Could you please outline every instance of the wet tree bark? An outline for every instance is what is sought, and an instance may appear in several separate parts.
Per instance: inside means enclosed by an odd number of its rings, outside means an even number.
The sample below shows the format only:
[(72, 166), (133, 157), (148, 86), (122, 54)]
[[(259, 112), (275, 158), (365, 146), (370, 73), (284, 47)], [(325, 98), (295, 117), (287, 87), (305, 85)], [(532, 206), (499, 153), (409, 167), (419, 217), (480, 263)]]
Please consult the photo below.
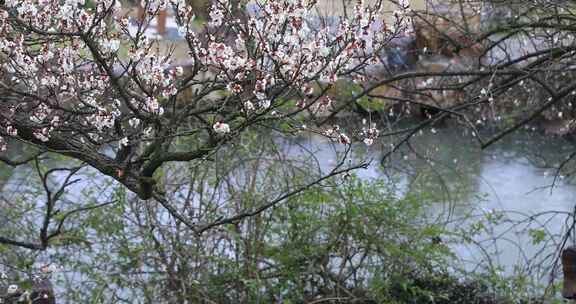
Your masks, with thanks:
[(562, 296), (567, 299), (576, 299), (576, 246), (570, 246), (563, 250), (561, 259), (563, 267), (564, 280), (563, 285)]

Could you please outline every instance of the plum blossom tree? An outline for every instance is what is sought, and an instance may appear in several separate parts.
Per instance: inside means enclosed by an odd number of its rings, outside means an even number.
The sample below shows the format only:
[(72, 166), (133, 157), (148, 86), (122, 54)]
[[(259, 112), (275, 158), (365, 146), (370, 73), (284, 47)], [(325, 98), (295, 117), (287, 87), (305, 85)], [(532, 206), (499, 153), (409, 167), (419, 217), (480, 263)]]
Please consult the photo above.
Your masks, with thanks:
[[(267, 128), (282, 123), (290, 127), (288, 132), (299, 131), (315, 132), (347, 146), (351, 145), (350, 132), (355, 132), (368, 145), (379, 135), (374, 126), (360, 130), (346, 130), (338, 126), (318, 123), (317, 116), (332, 110), (334, 102), (325, 94), (337, 80), (344, 78), (362, 83), (369, 66), (378, 61), (378, 54), (396, 37), (405, 33), (409, 26), (408, 5), (401, 0), (392, 23), (384, 23), (382, 0), (366, 4), (361, 0), (355, 1), (353, 14), (330, 22), (311, 16), (316, 0), (260, 0), (252, 2), (256, 9), (250, 14), (239, 1), (216, 0), (212, 3), (209, 20), (202, 31), (194, 27), (195, 11), (182, 0), (141, 1), (147, 15), (136, 32), (129, 30), (129, 16), (124, 15), (121, 2), (113, 0), (95, 1), (91, 8), (82, 0), (51, 1), (23, 0), (0, 1), (0, 148), (6, 151), (14, 140), (35, 146), (42, 152), (49, 151), (77, 159), (113, 178), (144, 200), (156, 198), (176, 217), (187, 223), (185, 216), (178, 214), (156, 186), (155, 172), (169, 162), (207, 161), (214, 152), (232, 142), (247, 129)], [(179, 31), (186, 39), (187, 58), (176, 58), (172, 47), (162, 51), (161, 42), (149, 39), (144, 33), (151, 20), (161, 11), (169, 8), (174, 9)], [(342, 161), (327, 177), (350, 171), (363, 165), (346, 167)], [(183, 138), (194, 142), (193, 149), (182, 150), (174, 143)], [(307, 127), (302, 127), (305, 120), (313, 120)]]
[[(12, 166), (26, 164), (37, 173), (41, 194), (35, 200), (23, 193), (19, 200), (2, 197), (2, 212), (8, 213), (18, 225), (1, 227), (0, 244), (17, 247), (11, 255), (70, 244), (83, 244), (85, 251), (70, 246), (61, 254), (67, 261), (72, 251), (79, 252), (84, 263), (92, 246), (100, 248), (86, 264), (111, 260), (100, 252), (122, 252), (128, 242), (136, 249), (126, 264), (119, 262), (118, 274), (139, 265), (143, 271), (155, 269), (169, 277), (166, 289), (185, 297), (196, 281), (185, 282), (182, 277), (199, 279), (215, 265), (221, 240), (242, 249), (236, 236), (249, 233), (250, 225), (264, 227), (259, 216), (307, 189), (338, 187), (329, 179), (366, 165), (347, 161), (353, 141), (370, 146), (379, 138), (386, 137), (384, 158), (435, 123), (450, 117), (470, 129), (483, 148), (541, 116), (563, 120), (559, 131), (574, 129), (574, 60), (576, 53), (573, 3), (562, 1), (508, 1), (510, 12), (500, 25), (482, 21), (477, 28), (465, 15), (478, 4), (488, 8), (497, 1), (462, 1), (445, 11), (411, 11), (406, 0), (336, 1), (354, 6), (344, 16), (324, 19), (315, 16), (315, 0), (257, 0), (249, 1), (213, 0), (206, 25), (200, 30), (194, 16), (200, 14), (183, 1), (141, 1), (147, 15), (135, 31), (119, 0), (93, 1), (0, 0), (0, 148), (0, 161)], [(275, 154), (274, 139), (304, 131), (324, 136), (344, 151), (328, 171), (313, 174), (308, 162), (286, 165), (283, 154), (271, 164), (261, 155)], [(94, 170), (117, 181), (119, 189), (134, 192), (127, 204), (124, 194), (99, 196), (95, 203), (84, 197), (71, 203), (66, 190), (79, 185), (80, 173), (89, 166), (88, 181)], [(184, 57), (173, 44), (148, 38), (145, 32), (160, 11), (172, 8), (186, 48)], [(358, 100), (384, 104), (380, 113), (356, 125), (336, 125), (334, 117), (342, 110), (356, 107)], [(420, 59), (407, 72), (396, 44), (407, 33)], [(67, 168), (47, 167), (39, 155), (47, 151), (78, 160)], [(172, 178), (171, 192), (163, 188), (161, 174), (177, 165), (195, 167)], [(502, 132), (485, 141), (477, 129), (489, 121), (504, 122)], [(113, 235), (114, 240), (95, 244), (73, 234), (92, 234), (94, 227), (110, 229), (94, 236)], [(241, 151), (243, 135), (274, 132), (276, 138), (250, 142), (251, 148)], [(424, 119), (406, 128), (398, 123), (408, 112), (424, 108)], [(235, 262), (266, 261), (267, 257), (241, 258), (261, 254), (257, 251), (237, 249)], [(253, 177), (238, 177), (219, 156), (239, 157), (230, 162)], [(355, 83), (351, 94), (331, 95), (338, 82)], [(238, 301), (238, 286), (208, 284), (217, 293), (229, 288), (231, 299)], [(124, 218), (135, 219), (134, 230), (117, 233)], [(381, 63), (381, 52), (387, 53), (389, 65), (372, 74), (375, 62)], [(10, 158), (22, 147), (36, 147), (27, 157)], [(355, 261), (346, 255), (355, 250), (342, 250), (343, 261)], [(347, 290), (338, 277), (334, 277), (337, 288)], [(344, 223), (365, 226), (365, 219)], [(209, 248), (189, 255), (194, 246)], [(142, 240), (148, 239), (144, 254), (140, 255)], [(7, 292), (19, 291), (21, 287), (8, 285)], [(326, 257), (331, 258), (333, 247), (327, 246)], [(382, 242), (377, 233), (369, 242)], [(210, 182), (222, 188), (206, 189)], [(561, 166), (576, 158), (574, 152)], [(105, 267), (94, 272), (113, 273)], [(96, 193), (100, 188), (94, 184), (90, 187)], [(387, 11), (391, 2), (397, 10)], [(163, 251), (181, 253), (166, 256)], [(3, 251), (0, 263), (9, 255)], [(255, 240), (261, 229), (254, 229)]]

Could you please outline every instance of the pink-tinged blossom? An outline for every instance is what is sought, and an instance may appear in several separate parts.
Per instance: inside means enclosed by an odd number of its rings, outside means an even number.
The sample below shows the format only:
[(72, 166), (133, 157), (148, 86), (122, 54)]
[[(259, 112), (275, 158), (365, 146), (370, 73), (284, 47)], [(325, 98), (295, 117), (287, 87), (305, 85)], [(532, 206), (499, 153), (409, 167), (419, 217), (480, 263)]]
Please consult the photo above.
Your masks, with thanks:
[(321, 113), (326, 112), (331, 108), (332, 103), (332, 99), (328, 96), (322, 96), (317, 104), (317, 111)]
[(240, 94), (243, 90), (242, 86), (240, 84), (236, 83), (229, 83), (227, 87), (228, 91), (229, 91), (235, 94)]
[(338, 125), (334, 125), (333, 127), (326, 129), (322, 132), (322, 134), (334, 142), (335, 142), (347, 145), (351, 144), (351, 140), (350, 139), (341, 129)]
[(302, 88), (302, 92), (306, 95), (309, 96), (313, 94), (314, 92), (314, 88), (310, 85), (306, 85)]
[(43, 142), (46, 142), (50, 140), (49, 133), (50, 129), (48, 128), (41, 128), (43, 129), (38, 129), (33, 132), (34, 137), (39, 140)]
[(6, 127), (6, 133), (10, 136), (14, 137), (17, 136), (18, 132), (16, 128), (10, 125)]
[(341, 133), (338, 138), (340, 143), (347, 145), (349, 145), (351, 143), (350, 139), (346, 134), (342, 133)]

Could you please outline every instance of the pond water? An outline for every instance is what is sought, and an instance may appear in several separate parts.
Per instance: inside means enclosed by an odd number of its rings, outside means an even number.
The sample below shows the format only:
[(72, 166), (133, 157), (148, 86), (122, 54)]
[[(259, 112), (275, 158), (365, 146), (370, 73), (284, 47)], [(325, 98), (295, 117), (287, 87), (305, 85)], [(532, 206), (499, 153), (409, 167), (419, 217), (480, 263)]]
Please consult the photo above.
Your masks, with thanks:
[[(447, 125), (423, 131), (413, 138), (408, 145), (395, 152), (382, 166), (379, 161), (397, 139), (383, 138), (380, 143), (355, 154), (354, 158), (373, 161), (368, 169), (356, 171), (361, 178), (381, 178), (393, 180), (402, 192), (413, 191), (431, 191), (437, 193), (438, 200), (430, 212), (430, 217), (445, 222), (447, 228), (458, 234), (483, 219), (486, 227), (469, 244), (455, 243), (449, 244), (459, 258), (458, 262), (470, 271), (493, 269), (505, 274), (511, 274), (520, 271), (529, 272), (537, 282), (547, 283), (550, 275), (551, 266), (558, 255), (558, 247), (564, 236), (576, 204), (576, 184), (566, 171), (557, 172), (556, 168), (576, 149), (575, 144), (567, 139), (548, 136), (535, 131), (525, 130), (512, 134), (485, 150), (481, 150), (478, 139), (460, 128)], [(309, 148), (314, 146), (321, 166), (327, 170), (333, 167), (335, 160), (334, 147), (322, 139), (314, 138), (301, 141)], [(545, 238), (534, 244), (535, 238), (543, 233)], [(484, 132), (483, 139), (489, 138), (494, 132)], [(299, 155), (296, 147), (292, 152), (295, 158)], [(571, 245), (576, 243), (571, 237), (566, 244)], [(499, 219), (490, 225), (486, 219)], [(575, 167), (569, 161), (566, 168)]]
[[(409, 147), (402, 148), (380, 173), (396, 171), (403, 177), (405, 187), (417, 187), (444, 194), (430, 214), (436, 214), (447, 223), (447, 227), (459, 231), (481, 219), (498, 219), (493, 226), (488, 223), (472, 244), (451, 244), (467, 270), (485, 270), (491, 266), (506, 274), (522, 271), (528, 272), (537, 280), (546, 283), (550, 275), (551, 266), (558, 255), (558, 248), (572, 219), (571, 215), (576, 205), (576, 185), (567, 170), (558, 173), (557, 168), (575, 150), (575, 146), (570, 140), (548, 136), (537, 132), (526, 130), (512, 134), (488, 149), (481, 151), (478, 139), (465, 131), (448, 126), (425, 131), (412, 140)], [(493, 132), (484, 132), (483, 139), (489, 138)], [(575, 242), (571, 237), (566, 244), (571, 245)], [(574, 163), (568, 162), (566, 168), (574, 167)], [(538, 236), (545, 236), (538, 242)]]

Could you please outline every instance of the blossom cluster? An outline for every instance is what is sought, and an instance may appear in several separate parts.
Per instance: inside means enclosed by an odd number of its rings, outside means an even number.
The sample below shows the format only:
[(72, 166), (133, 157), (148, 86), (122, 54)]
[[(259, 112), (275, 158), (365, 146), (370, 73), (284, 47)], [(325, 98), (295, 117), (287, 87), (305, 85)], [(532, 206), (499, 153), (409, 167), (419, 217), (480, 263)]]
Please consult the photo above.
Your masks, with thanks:
[(351, 144), (351, 141), (349, 137), (342, 131), (338, 125), (335, 125), (331, 127), (325, 130), (324, 129), (323, 135), (331, 139), (332, 141), (341, 143), (342, 144), (347, 145)]
[[(210, 69), (225, 86), (229, 93), (235, 97), (243, 112), (257, 115), (276, 107), (279, 88), (295, 88), (295, 94), (299, 96), (296, 105), (299, 109), (311, 107), (316, 113), (330, 112), (333, 102), (329, 96), (314, 98), (312, 82), (317, 81), (326, 85), (334, 84), (338, 79), (345, 78), (356, 80), (366, 78), (358, 71), (375, 62), (378, 51), (384, 48), (393, 34), (383, 22), (381, 14), (381, 7), (368, 7), (362, 0), (356, 1), (352, 18), (348, 19), (342, 17), (331, 24), (314, 24), (312, 12), (313, 1), (298, 0), (286, 1), (273, 0), (263, 1), (256, 1), (256, 12), (242, 23), (232, 15), (232, 6), (229, 0), (218, 0), (212, 5), (209, 41), (205, 47), (200, 46), (194, 50), (202, 64)], [(233, 36), (233, 43), (218, 37), (221, 28), (230, 28)], [(373, 142), (378, 133), (373, 130), (367, 134), (366, 142)], [(399, 14), (397, 28), (403, 24), (407, 30), (406, 19)], [(408, 10), (408, 5), (403, 0), (400, 10)], [(349, 138), (344, 134), (339, 141), (347, 143)]]
[(375, 123), (371, 123), (367, 126), (366, 127), (367, 123), (366, 120), (362, 120), (363, 126), (364, 125), (360, 134), (360, 137), (363, 138), (363, 142), (368, 146), (371, 146), (374, 142), (374, 140), (378, 138), (379, 134), (379, 130), (377, 128)]
[[(41, 142), (48, 142), (54, 132), (66, 132), (83, 142), (88, 141), (97, 143), (107, 140), (115, 123), (126, 129), (123, 133), (129, 133), (135, 124), (122, 123), (135, 118), (140, 119), (163, 114), (161, 102), (177, 94), (176, 80), (182, 73), (182, 68), (170, 66), (171, 59), (156, 48), (153, 42), (143, 36), (131, 36), (128, 30), (128, 21), (121, 13), (121, 2), (112, 0), (95, 1), (95, 7), (90, 7), (82, 0), (55, 1), (10, 0), (0, 7), (0, 64), (2, 83), (9, 93), (25, 97), (10, 106), (27, 115), (4, 115), (2, 123), (7, 131), (1, 134), (5, 136), (16, 136), (9, 129), (17, 130), (19, 125), (33, 128), (34, 137)], [(151, 16), (168, 5), (167, 1), (150, 1), (145, 4)], [(128, 56), (122, 59), (118, 54), (121, 47), (127, 50)], [(1, 147), (5, 150), (5, 140), (1, 139)], [(177, 6), (185, 4), (181, 1), (173, 3)]]
[[(122, 2), (114, 0), (93, 1), (93, 6), (82, 0), (49, 1), (45, 0), (7, 0), (0, 7), (0, 83), (8, 110), (0, 114), (0, 148), (5, 148), (5, 137), (17, 137), (20, 128), (28, 128), (38, 142), (49, 142), (55, 134), (98, 146), (115, 141), (124, 147), (134, 140), (149, 137), (164, 123), (180, 123), (197, 106), (213, 103), (212, 111), (201, 112), (207, 117), (199, 120), (218, 134), (228, 134), (235, 125), (233, 119), (239, 113), (247, 118), (286, 114), (309, 108), (319, 112), (331, 111), (332, 100), (313, 88), (315, 83), (330, 86), (340, 79), (363, 79), (363, 69), (375, 62), (378, 53), (406, 22), (405, 17), (397, 15), (397, 25), (385, 25), (381, 7), (367, 5), (361, 0), (357, 0), (350, 18), (340, 17), (328, 23), (319, 21), (319, 17), (312, 14), (316, 0), (255, 0), (255, 13), (240, 12), (230, 0), (213, 0), (209, 21), (202, 33), (194, 28), (194, 10), (183, 0), (145, 0), (140, 4), (146, 8), (146, 16), (136, 32), (129, 30), (130, 21), (122, 12)], [(159, 11), (169, 8), (174, 12), (180, 32), (185, 36), (190, 56), (188, 60), (196, 73), (189, 77), (176, 63), (171, 52), (162, 50), (160, 43), (143, 36), (144, 29)], [(226, 98), (207, 98), (176, 108), (177, 95), (194, 84), (197, 92), (224, 90)], [(350, 143), (350, 139), (336, 128), (328, 137), (337, 136), (339, 142)], [(285, 101), (294, 98), (299, 100), (295, 107), (280, 109)], [(371, 143), (378, 133), (374, 131), (366, 132), (366, 138)]]

